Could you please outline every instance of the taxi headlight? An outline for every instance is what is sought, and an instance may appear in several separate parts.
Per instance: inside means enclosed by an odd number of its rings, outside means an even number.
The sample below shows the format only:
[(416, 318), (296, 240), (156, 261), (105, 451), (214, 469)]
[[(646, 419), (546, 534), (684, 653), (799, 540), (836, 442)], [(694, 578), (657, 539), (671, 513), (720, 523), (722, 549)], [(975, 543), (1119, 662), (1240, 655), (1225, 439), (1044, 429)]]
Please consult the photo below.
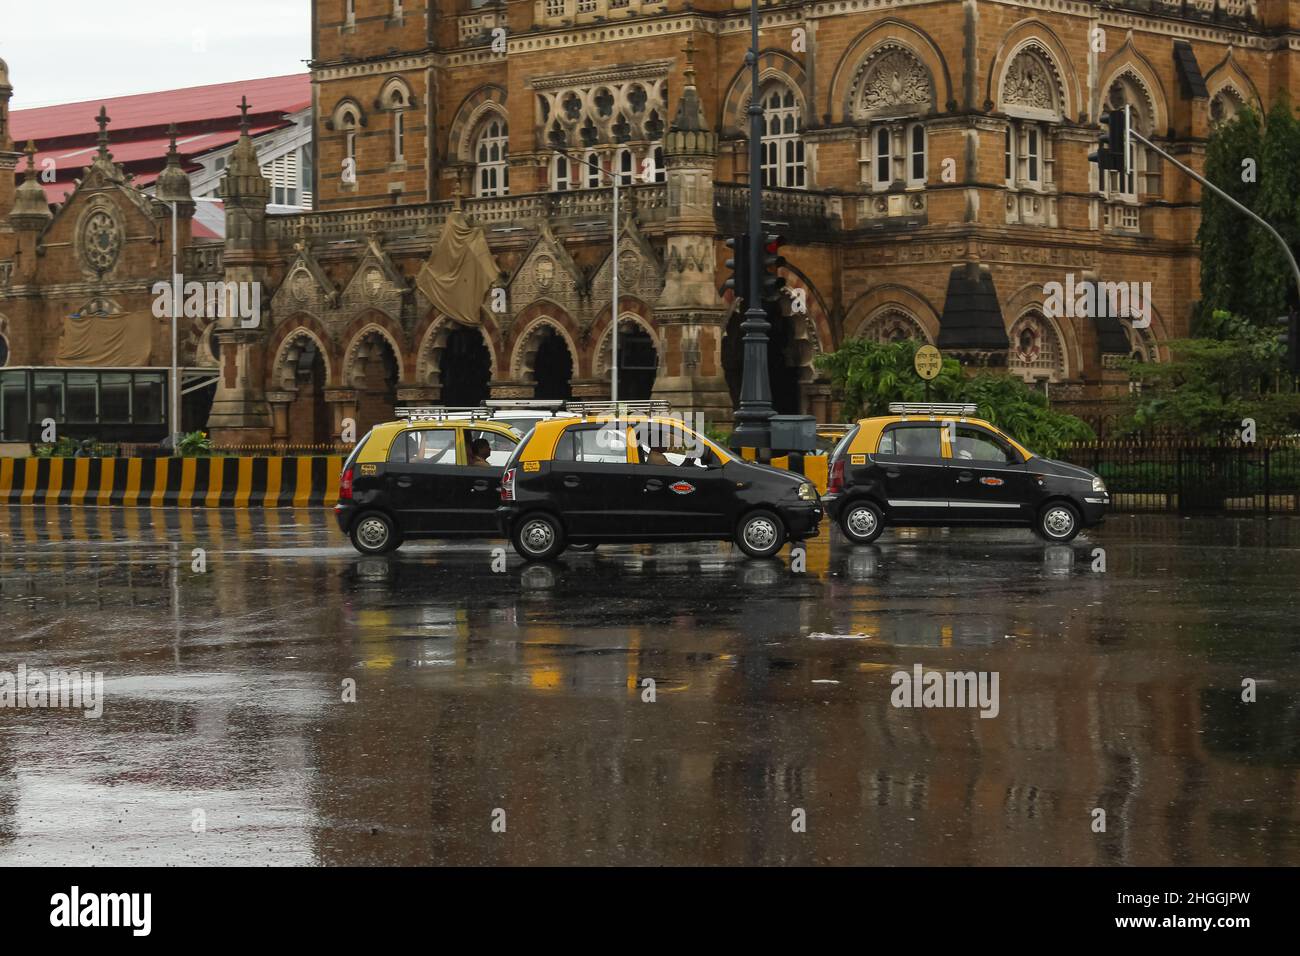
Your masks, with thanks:
[(1094, 477), (1092, 480), (1092, 491), (1096, 493), (1106, 493), (1106, 488), (1105, 483), (1101, 477)]
[(798, 497), (803, 500), (810, 501), (816, 501), (818, 497), (815, 486), (810, 482), (803, 482), (798, 489)]

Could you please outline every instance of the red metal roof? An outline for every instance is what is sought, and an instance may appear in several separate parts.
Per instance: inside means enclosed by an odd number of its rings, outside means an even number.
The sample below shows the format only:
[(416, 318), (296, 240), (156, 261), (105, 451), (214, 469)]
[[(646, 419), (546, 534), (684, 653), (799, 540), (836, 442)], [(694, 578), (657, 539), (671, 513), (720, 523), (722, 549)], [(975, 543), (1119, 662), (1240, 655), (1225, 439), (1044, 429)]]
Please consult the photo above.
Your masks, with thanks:
[(293, 113), (311, 104), (310, 73), (292, 75), (241, 81), (13, 111), (10, 116), (11, 134), (16, 144), (97, 133), (96, 118), (101, 105), (108, 111), (110, 144), (115, 132), (162, 126), (174, 122), (179, 125), (238, 117), (240, 97), (248, 97), (251, 116)]

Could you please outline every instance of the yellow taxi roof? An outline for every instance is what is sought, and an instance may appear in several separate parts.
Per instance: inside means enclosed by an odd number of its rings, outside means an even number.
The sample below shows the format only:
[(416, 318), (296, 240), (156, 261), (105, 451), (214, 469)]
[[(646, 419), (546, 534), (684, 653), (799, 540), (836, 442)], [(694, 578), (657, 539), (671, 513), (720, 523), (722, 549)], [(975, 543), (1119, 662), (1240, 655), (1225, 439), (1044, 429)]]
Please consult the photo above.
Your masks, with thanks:
[(374, 426), (369, 433), (368, 439), (358, 458), (359, 461), (374, 462), (386, 460), (393, 439), (401, 432), (408, 429), (435, 428), (456, 428), (462, 430), (489, 431), (504, 435), (517, 440), (517, 435), (506, 423), (487, 419), (450, 418), (446, 419), (418, 419), (402, 419), (381, 423)]
[(535, 425), (530, 440), (520, 456), (521, 461), (546, 461), (552, 458), (561, 434), (567, 427), (582, 424), (601, 424), (620, 423), (630, 427), (642, 423), (652, 423), (697, 435), (718, 454), (724, 463), (731, 460), (734, 456), (690, 427), (682, 420), (664, 416), (640, 414), (598, 414), (575, 417), (543, 419)]
[(924, 413), (907, 415), (899, 414), (871, 417), (858, 420), (859, 431), (846, 451), (857, 454), (870, 454), (876, 451), (883, 430), (890, 425), (903, 422), (932, 422), (940, 424), (951, 421), (960, 424), (968, 424), (983, 427), (1002, 437), (1020, 452), (1026, 459), (1034, 457), (1033, 453), (996, 426), (985, 420), (969, 416), (955, 415), (944, 415)]

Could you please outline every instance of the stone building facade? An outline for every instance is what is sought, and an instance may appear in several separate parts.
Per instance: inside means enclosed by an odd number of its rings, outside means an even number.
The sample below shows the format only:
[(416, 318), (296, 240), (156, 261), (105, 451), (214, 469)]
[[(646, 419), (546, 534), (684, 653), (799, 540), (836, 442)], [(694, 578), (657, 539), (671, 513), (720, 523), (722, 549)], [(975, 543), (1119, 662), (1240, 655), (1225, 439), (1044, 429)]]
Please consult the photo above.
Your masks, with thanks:
[[(222, 366), (210, 426), (220, 439), (301, 442), (333, 439), (349, 417), (362, 429), (405, 402), (469, 403), (492, 397), (608, 397), (612, 319), (611, 177), (622, 177), (618, 262), (621, 397), (661, 396), (725, 421), (739, 389), (739, 316), (719, 295), (725, 238), (743, 227), (747, 191), (748, 5), (741, 0), (443, 0), (315, 0), (312, 56), (316, 212), (268, 216), (265, 179), (235, 152), (225, 178), (227, 238), (211, 251), (195, 242), (187, 259), (196, 276), (262, 282), (269, 307), (257, 329), (218, 319), (192, 334)], [(1101, 179), (1087, 159), (1104, 106), (1131, 105), (1137, 129), (1196, 169), (1214, 124), (1248, 104), (1266, 110), (1283, 95), (1300, 101), (1300, 0), (810, 0), (761, 5), (760, 57), (765, 217), (786, 237), (787, 281), (807, 303), (803, 313), (789, 305), (771, 332), (773, 389), (777, 410), (835, 417), (833, 395), (813, 360), (851, 337), (924, 337), (970, 365), (1003, 368), (1045, 388), (1054, 401), (1100, 424), (1128, 385), (1116, 358), (1167, 359), (1166, 341), (1186, 334), (1198, 294), (1198, 186), (1146, 148), (1134, 149), (1132, 176)], [(500, 272), (498, 293), (470, 326), (435, 310), (414, 284), (453, 208), (483, 229)], [(1149, 328), (1125, 319), (1053, 316), (1045, 303), (1050, 282), (1150, 282)]]

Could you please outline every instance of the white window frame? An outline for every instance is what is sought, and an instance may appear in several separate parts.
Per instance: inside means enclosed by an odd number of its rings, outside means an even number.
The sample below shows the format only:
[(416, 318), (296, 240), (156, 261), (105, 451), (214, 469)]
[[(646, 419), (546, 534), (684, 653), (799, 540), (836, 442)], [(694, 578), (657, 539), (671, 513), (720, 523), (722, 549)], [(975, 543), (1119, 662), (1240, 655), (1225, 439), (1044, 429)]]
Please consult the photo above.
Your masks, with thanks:
[[(786, 83), (773, 83), (760, 92), (763, 110), (762, 165), (761, 174), (764, 187), (806, 189), (808, 181), (807, 168), (807, 147), (802, 138), (802, 107), (793, 89)], [(774, 107), (768, 103), (774, 95), (779, 103)], [(778, 130), (773, 133), (769, 128), (774, 119)]]
[[(879, 124), (872, 127), (870, 132), (871, 152), (871, 185), (874, 190), (881, 191), (888, 189), (895, 181), (894, 168), (895, 152), (894, 133), (888, 124)], [(882, 168), (886, 177), (881, 177)], [(882, 143), (885, 149), (882, 153)]]
[(573, 188), (577, 188), (573, 180), (573, 163), (565, 155), (555, 155), (552, 160), (551, 167), (551, 191), (566, 191)]
[[(907, 165), (906, 174), (906, 182), (910, 187), (924, 186), (928, 178), (928, 132), (923, 122), (913, 122), (906, 127), (905, 134), (906, 139), (904, 154)], [(918, 131), (921, 136), (921, 147), (919, 152), (915, 149), (914, 137)], [(915, 161), (919, 155), (921, 162), (921, 174), (918, 178), (915, 174)]]
[[(509, 195), (508, 156), (509, 133), (507, 121), (502, 117), (494, 114), (482, 123), (475, 141), (474, 150), (475, 165), (474, 190), (476, 197), (496, 197)], [(499, 148), (498, 154), (493, 157), (492, 150), (494, 146)]]
[(595, 150), (586, 152), (584, 157), (585, 163), (583, 167), (585, 174), (584, 178), (585, 188), (599, 188), (602, 184), (602, 174), (603, 166), (600, 155)]
[(616, 154), (614, 168), (619, 179), (620, 188), (636, 184), (638, 168), (635, 155), (632, 149), (628, 147), (621, 147)]

